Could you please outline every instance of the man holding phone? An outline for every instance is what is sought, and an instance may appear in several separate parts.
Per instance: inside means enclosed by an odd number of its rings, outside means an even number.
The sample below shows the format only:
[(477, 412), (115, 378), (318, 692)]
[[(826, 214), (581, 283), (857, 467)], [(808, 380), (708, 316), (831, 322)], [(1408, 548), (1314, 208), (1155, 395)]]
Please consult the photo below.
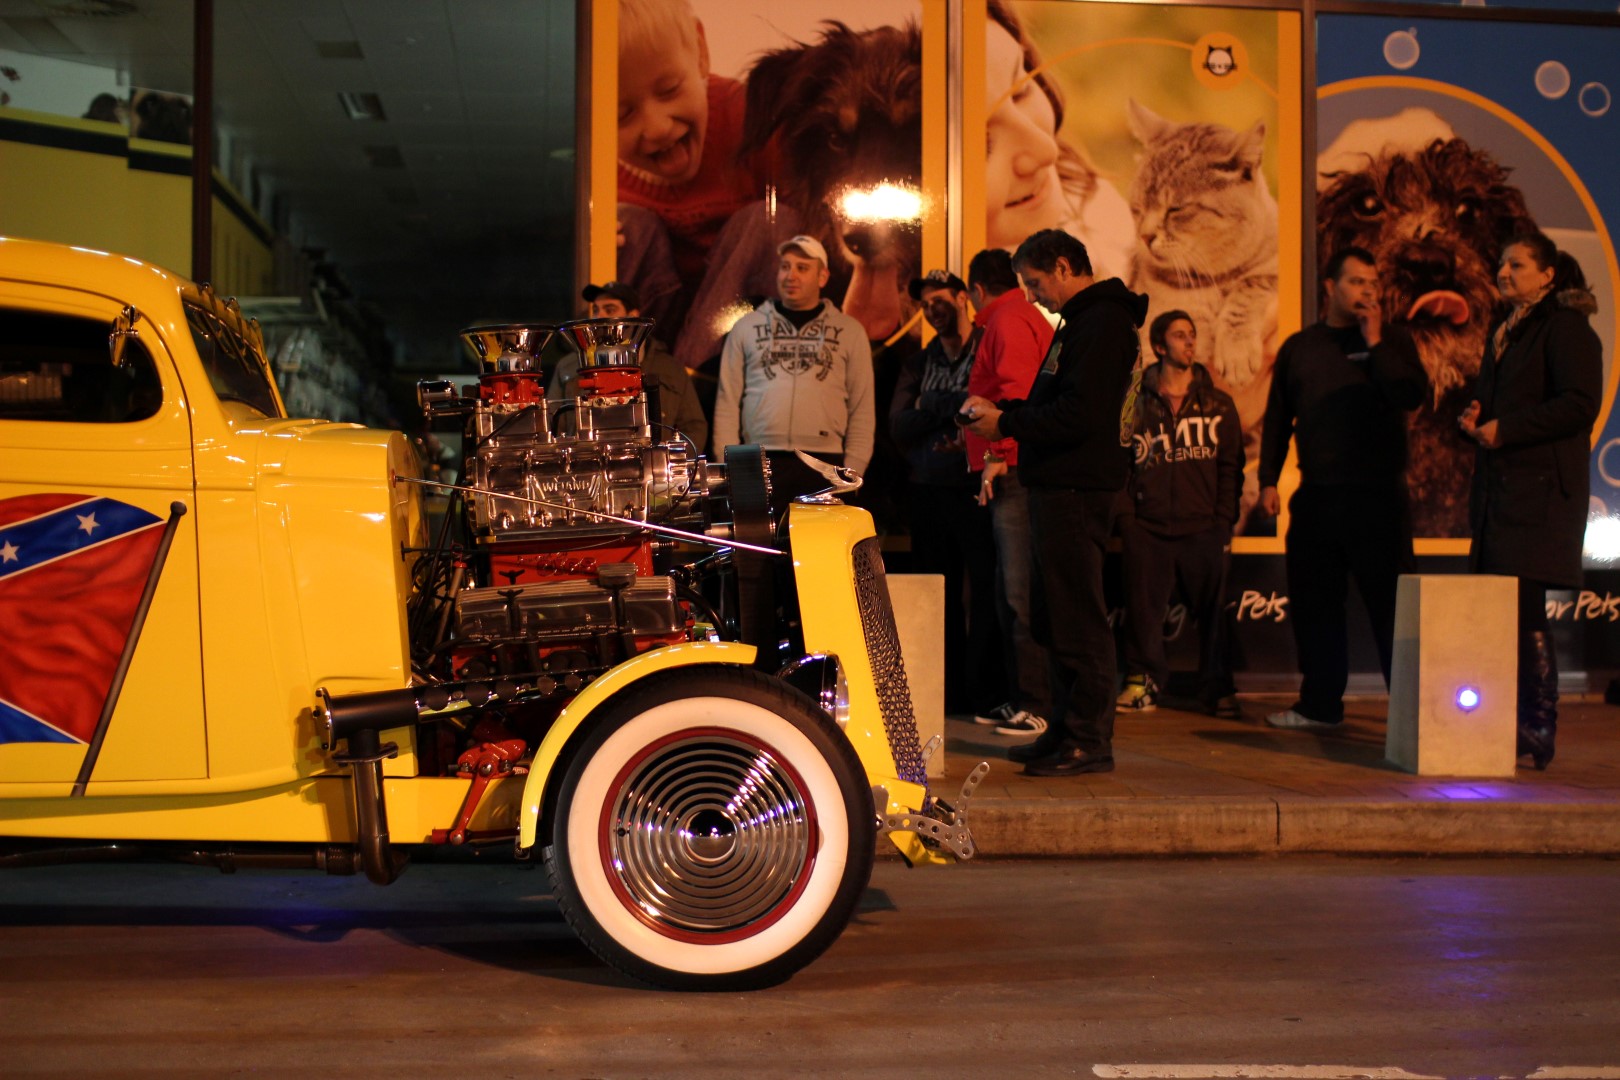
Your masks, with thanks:
[(1349, 576), (1354, 576), (1369, 616), (1387, 687), (1390, 675), (1398, 575), (1414, 568), (1412, 537), (1404, 473), (1407, 459), (1406, 412), (1420, 405), (1427, 386), (1424, 367), (1408, 332), (1383, 321), (1376, 257), (1361, 247), (1348, 247), (1332, 253), (1323, 269), (1324, 318), (1286, 339), (1278, 353), (1264, 421), (1259, 472), (1261, 508), (1275, 517), (1282, 509), (1277, 485), (1291, 439), (1296, 439), (1300, 485), (1290, 499), (1285, 561), (1290, 600), (1288, 608), (1302, 680), (1299, 698), (1291, 708), (1267, 716), (1267, 723), (1276, 728), (1324, 730), (1341, 723), (1349, 668), (1346, 611)]

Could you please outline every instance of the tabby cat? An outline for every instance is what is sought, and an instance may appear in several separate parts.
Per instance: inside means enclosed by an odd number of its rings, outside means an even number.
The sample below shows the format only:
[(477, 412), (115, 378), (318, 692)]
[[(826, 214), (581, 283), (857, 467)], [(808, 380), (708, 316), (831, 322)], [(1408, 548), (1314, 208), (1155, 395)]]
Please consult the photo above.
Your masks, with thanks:
[(1191, 314), (1198, 331), (1198, 360), (1232, 390), (1243, 388), (1263, 372), (1266, 343), (1276, 326), (1278, 279), (1278, 207), (1261, 170), (1265, 127), (1262, 121), (1243, 133), (1213, 123), (1174, 123), (1132, 100), (1128, 107), (1130, 130), (1143, 147), (1129, 199), (1139, 238), (1135, 259), (1134, 287), (1149, 294), (1152, 312), (1180, 308)]

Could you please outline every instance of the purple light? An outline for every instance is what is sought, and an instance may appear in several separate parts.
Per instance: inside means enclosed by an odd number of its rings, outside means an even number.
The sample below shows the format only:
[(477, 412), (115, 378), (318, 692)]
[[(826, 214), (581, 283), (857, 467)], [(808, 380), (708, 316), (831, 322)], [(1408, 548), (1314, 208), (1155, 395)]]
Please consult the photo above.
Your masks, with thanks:
[(1463, 712), (1469, 712), (1477, 708), (1480, 703), (1480, 693), (1475, 687), (1465, 686), (1459, 689), (1456, 696), (1457, 705)]

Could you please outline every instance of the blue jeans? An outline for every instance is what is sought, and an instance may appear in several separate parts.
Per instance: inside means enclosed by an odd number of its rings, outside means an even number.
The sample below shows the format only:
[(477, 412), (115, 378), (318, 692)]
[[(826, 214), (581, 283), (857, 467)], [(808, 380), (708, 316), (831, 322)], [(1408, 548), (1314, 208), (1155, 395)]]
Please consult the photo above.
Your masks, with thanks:
[(1001, 629), (1005, 670), (1013, 707), (1044, 717), (1050, 715), (1052, 696), (1047, 651), (1036, 642), (1032, 630), (1032, 554), (1029, 491), (1018, 481), (1016, 468), (1011, 468), (998, 479), (990, 505), (997, 561), (996, 603)]

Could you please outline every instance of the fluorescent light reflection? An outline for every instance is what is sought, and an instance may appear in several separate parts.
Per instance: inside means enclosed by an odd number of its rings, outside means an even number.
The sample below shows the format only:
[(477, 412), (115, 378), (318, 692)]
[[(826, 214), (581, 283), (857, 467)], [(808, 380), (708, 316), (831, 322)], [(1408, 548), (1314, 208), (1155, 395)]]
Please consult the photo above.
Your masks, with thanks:
[(1600, 563), (1612, 563), (1620, 558), (1620, 517), (1611, 515), (1589, 517), (1584, 535), (1583, 556), (1587, 561)]
[(843, 195), (840, 206), (845, 220), (866, 222), (881, 221), (907, 222), (920, 220), (922, 211), (922, 196), (916, 189), (889, 183), (883, 183), (870, 188), (850, 190)]

